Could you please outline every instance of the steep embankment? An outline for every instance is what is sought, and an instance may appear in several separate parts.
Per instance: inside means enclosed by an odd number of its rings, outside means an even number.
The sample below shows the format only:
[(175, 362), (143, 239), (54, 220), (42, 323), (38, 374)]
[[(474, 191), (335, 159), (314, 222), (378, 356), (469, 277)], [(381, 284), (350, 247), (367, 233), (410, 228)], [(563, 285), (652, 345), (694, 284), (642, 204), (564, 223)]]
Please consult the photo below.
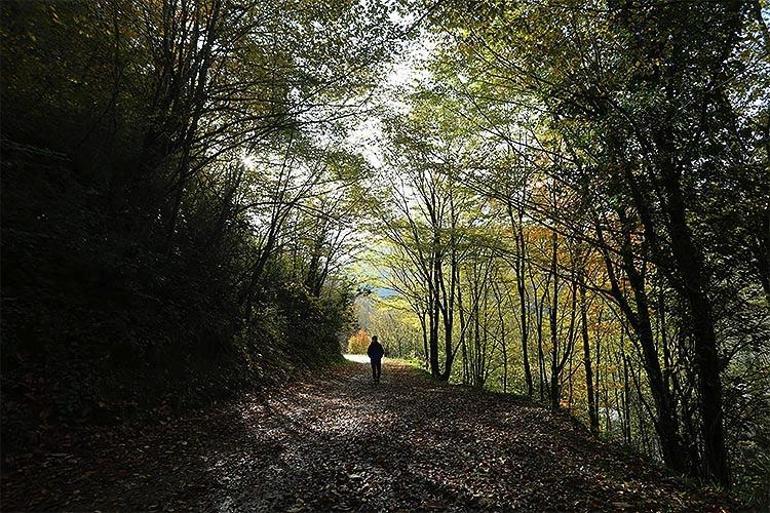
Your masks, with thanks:
[(512, 398), (433, 383), (417, 370), (388, 360), (380, 386), (370, 384), (367, 365), (350, 362), (316, 378), (278, 390), (271, 397), (251, 396), (178, 419), (160, 418), (155, 425), (89, 428), (51, 440), (47, 452), (16, 457), (2, 481), (3, 511), (112, 510), (162, 511), (166, 510), (326, 512), (501, 511), (561, 512), (576, 511), (658, 511), (673, 512), (730, 511), (718, 505), (720, 498), (691, 489), (588, 435), (585, 429), (566, 417)]

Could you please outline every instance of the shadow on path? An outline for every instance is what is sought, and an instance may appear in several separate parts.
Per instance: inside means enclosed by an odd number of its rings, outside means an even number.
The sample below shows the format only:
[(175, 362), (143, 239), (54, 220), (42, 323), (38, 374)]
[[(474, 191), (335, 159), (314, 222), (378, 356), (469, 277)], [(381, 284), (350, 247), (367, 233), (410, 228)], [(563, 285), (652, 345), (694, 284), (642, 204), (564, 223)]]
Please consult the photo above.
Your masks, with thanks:
[(164, 420), (153, 426), (90, 429), (78, 434), (60, 454), (30, 455), (36, 464), (23, 465), (2, 478), (3, 511), (117, 510), (163, 511), (167, 510), (285, 512), (317, 511), (396, 512), (433, 511), (464, 512), (675, 511), (718, 511), (714, 497), (693, 491), (636, 460), (624, 456), (594, 438), (567, 417), (501, 394), (484, 393), (434, 382), (424, 373), (397, 361), (385, 359), (382, 383), (372, 384), (368, 359), (358, 357), (309, 381), (292, 384), (265, 398), (253, 395), (181, 418)]

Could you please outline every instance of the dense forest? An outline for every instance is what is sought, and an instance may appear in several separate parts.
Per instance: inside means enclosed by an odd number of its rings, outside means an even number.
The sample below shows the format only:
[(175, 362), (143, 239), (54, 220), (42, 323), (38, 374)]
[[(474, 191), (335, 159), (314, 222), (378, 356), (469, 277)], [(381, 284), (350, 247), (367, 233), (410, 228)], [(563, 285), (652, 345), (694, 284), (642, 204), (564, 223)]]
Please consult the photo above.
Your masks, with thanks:
[(556, 2), (527, 2), (514, 6), (482, 5), (470, 19), (465, 11), (451, 9), (434, 21), (439, 27), (423, 84), (404, 93), (400, 112), (383, 119), (382, 160), (388, 182), (381, 184), (384, 200), (375, 221), (382, 243), (372, 254), (384, 270), (372, 276), (393, 294), (362, 304), (362, 324), (391, 342), (391, 351), (421, 359), (435, 378), (525, 395), (556, 408), (567, 408), (592, 428), (664, 461), (673, 470), (767, 497), (769, 484), (770, 296), (770, 169), (768, 155), (770, 77), (767, 14), (759, 4), (654, 2), (569, 5)]
[(352, 283), (338, 272), (350, 253), (349, 219), (357, 214), (362, 159), (339, 144), (347, 118), (356, 115), (376, 64), (391, 47), (395, 33), (382, 8), (361, 12), (344, 3), (196, 2), (170, 1), (42, 2), (3, 2), (3, 369), (7, 409), (14, 409), (17, 397), (31, 397), (39, 409), (25, 408), (25, 414), (42, 418), (96, 414), (109, 418), (138, 408), (160, 388), (176, 402), (226, 392), (251, 381), (279, 379), (293, 369), (316, 365), (339, 355), (339, 335), (351, 321)]
[(179, 410), (277, 383), (338, 360), (349, 339), (358, 352), (377, 334), (391, 356), (415, 359), (437, 380), (512, 394), (576, 416), (594, 433), (664, 464), (673, 473), (731, 491), (749, 504), (770, 506), (770, 13), (764, 0), (449, 1), (103, 0), (91, 2), (2, 2), (2, 15), (2, 434), (4, 454), (27, 452), (58, 426), (79, 423), (115, 424), (165, 408)]

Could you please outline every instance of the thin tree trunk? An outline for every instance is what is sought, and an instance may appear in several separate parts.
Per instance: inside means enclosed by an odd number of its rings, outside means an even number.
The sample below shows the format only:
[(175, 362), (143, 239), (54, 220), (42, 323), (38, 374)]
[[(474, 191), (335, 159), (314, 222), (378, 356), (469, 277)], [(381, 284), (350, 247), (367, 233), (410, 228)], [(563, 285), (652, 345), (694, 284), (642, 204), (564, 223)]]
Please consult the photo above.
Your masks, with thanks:
[(588, 400), (588, 411), (591, 431), (598, 432), (599, 427), (594, 400), (594, 396), (593, 375), (591, 361), (591, 353), (589, 341), (588, 320), (587, 312), (588, 308), (586, 298), (586, 290), (583, 271), (581, 269), (580, 274), (580, 301), (581, 327), (586, 385), (586, 393)]
[(558, 236), (554, 230), (552, 233), (552, 246), (551, 271), (553, 278), (553, 292), (549, 315), (549, 322), (551, 341), (551, 364), (550, 387), (550, 404), (553, 409), (558, 409), (560, 401), (561, 392), (559, 380), (558, 359), (558, 354), (559, 348), (557, 322), (559, 284), (557, 264)]

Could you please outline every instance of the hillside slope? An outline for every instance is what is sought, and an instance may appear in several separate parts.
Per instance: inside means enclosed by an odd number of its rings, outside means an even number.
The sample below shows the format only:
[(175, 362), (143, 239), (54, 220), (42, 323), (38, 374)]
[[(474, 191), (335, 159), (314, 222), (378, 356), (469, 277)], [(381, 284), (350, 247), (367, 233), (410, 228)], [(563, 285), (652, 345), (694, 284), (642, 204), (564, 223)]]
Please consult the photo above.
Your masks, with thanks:
[(324, 374), (277, 391), (271, 397), (251, 396), (175, 419), (159, 416), (157, 424), (114, 427), (91, 427), (52, 439), (44, 453), (21, 455), (7, 462), (2, 482), (3, 511), (112, 510), (164, 511), (168, 510), (325, 512), (426, 511), (478, 512), (660, 511), (665, 512), (732, 511), (716, 496), (692, 489), (601, 442), (568, 417), (512, 398), (434, 383), (418, 370), (387, 360), (381, 385), (370, 384), (367, 364), (350, 362)]

